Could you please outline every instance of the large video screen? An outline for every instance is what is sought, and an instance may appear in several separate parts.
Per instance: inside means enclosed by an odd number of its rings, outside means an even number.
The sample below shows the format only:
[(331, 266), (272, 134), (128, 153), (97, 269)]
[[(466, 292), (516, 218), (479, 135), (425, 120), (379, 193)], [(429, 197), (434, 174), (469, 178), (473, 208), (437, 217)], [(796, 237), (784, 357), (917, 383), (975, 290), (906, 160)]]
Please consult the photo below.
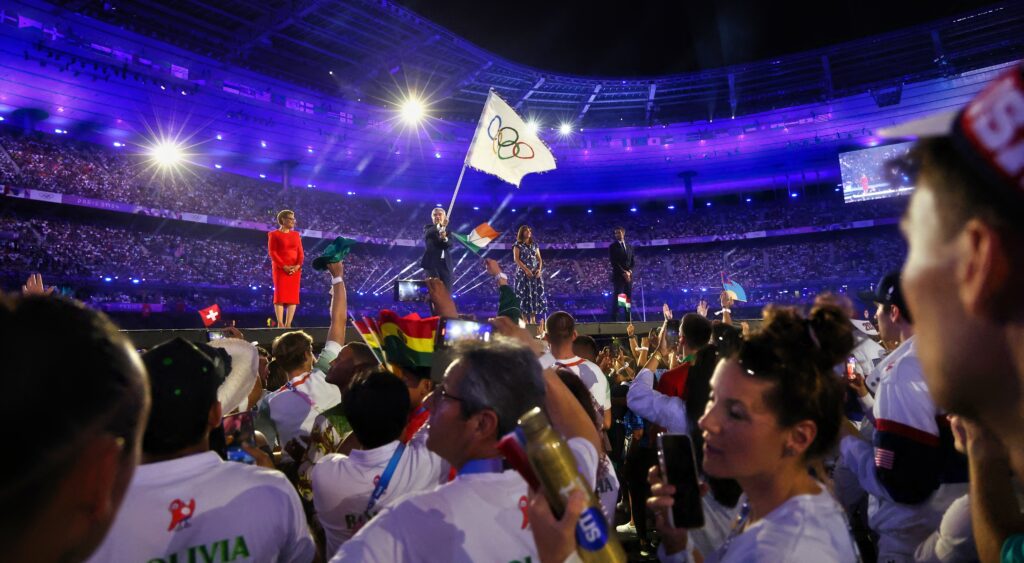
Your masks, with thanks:
[(913, 191), (912, 179), (904, 175), (893, 173), (886, 168), (887, 162), (907, 154), (913, 142), (900, 143), (841, 153), (839, 155), (844, 201), (848, 203), (908, 195)]

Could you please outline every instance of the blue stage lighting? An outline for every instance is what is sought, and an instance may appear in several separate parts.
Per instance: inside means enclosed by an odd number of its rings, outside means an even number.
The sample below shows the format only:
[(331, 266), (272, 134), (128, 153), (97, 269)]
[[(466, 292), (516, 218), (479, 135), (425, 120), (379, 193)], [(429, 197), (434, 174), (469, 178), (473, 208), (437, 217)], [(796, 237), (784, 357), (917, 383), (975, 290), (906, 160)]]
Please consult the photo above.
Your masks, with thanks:
[(260, 175), (259, 173), (259, 178), (262, 179), (266, 179), (266, 174), (261, 173)]
[(222, 165), (220, 164), (214, 164), (214, 167), (217, 169), (222, 169)]
[(673, 205), (669, 205), (667, 208), (670, 210), (675, 210), (675, 206)]
[(551, 209), (547, 209), (547, 214), (552, 214), (553, 212), (553, 210)]
[(637, 209), (636, 207), (632, 207), (631, 206), (630, 211), (635, 213), (636, 211), (637, 213)]

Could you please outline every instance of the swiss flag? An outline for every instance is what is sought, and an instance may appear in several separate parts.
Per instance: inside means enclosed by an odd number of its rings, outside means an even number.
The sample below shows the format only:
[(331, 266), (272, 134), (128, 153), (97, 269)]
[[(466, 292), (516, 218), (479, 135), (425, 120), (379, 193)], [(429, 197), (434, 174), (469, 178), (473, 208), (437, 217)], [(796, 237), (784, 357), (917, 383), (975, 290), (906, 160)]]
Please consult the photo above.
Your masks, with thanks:
[(221, 312), (219, 307), (216, 303), (207, 308), (199, 310), (199, 313), (205, 326), (208, 327), (214, 324), (221, 319)]

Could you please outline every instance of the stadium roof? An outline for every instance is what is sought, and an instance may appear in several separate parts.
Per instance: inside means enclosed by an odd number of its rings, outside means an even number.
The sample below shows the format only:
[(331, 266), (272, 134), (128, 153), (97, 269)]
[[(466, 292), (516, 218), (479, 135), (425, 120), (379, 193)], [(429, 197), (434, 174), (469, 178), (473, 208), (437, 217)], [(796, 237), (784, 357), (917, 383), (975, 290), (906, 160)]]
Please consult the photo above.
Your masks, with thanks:
[[(211, 57), (338, 96), (392, 103), (400, 93), (416, 89), (432, 101), (434, 115), (454, 121), (474, 121), (489, 88), (493, 88), (527, 114), (552, 122), (568, 121), (583, 127), (633, 126), (723, 119), (868, 92), (883, 96), (907, 83), (952, 75), (1024, 57), (1024, 6), (1021, 2), (1002, 3), (891, 32), (769, 59), (698, 71), (645, 78), (590, 77), (555, 73), (521, 64), (490, 52), (407, 8), (386, 0), (300, 0), (257, 2), (237, 0), (121, 1), (57, 0), (61, 8), (107, 21)], [(886, 14), (876, 12), (864, 17), (884, 18)]]

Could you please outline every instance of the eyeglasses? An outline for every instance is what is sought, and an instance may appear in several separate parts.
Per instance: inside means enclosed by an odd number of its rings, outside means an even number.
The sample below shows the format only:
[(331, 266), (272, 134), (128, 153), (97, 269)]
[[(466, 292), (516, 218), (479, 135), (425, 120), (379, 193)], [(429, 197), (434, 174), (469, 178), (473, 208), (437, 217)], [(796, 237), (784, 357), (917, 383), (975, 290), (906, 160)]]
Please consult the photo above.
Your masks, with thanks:
[(441, 385), (436, 388), (435, 392), (437, 396), (437, 400), (440, 401), (447, 398), (464, 404), (465, 400), (449, 393), (444, 385)]

